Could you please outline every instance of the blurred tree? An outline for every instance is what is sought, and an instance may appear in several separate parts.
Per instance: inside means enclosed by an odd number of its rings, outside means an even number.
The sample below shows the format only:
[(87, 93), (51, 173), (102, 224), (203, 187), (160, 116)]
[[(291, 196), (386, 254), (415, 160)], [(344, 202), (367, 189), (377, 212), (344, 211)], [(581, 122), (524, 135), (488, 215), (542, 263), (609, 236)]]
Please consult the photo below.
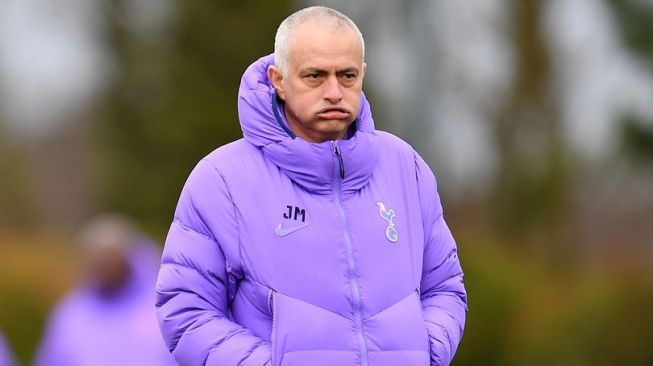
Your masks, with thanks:
[(567, 195), (566, 191), (568, 170), (566, 159), (566, 150), (561, 137), (559, 109), (552, 92), (552, 72), (550, 51), (543, 33), (543, 15), (547, 2), (540, 0), (515, 0), (510, 3), (513, 14), (512, 34), (515, 50), (516, 68), (513, 80), (512, 92), (498, 115), (494, 137), (499, 150), (499, 168), (494, 206), (497, 210), (498, 227), (505, 234), (522, 234), (528, 232), (557, 237), (565, 208)]
[(626, 45), (628, 46), (647, 62), (648, 67), (653, 71), (653, 27), (650, 26), (653, 24), (653, 5), (649, 2), (637, 0), (606, 0), (610, 6), (620, 28), (622, 37)]
[(102, 144), (106, 170), (102, 174), (104, 207), (131, 214), (153, 230), (159, 231), (169, 224), (184, 180), (197, 161), (216, 147), (241, 137), (237, 116), (237, 90), (242, 73), (246, 67), (259, 57), (272, 52), (275, 29), (289, 11), (289, 1), (271, 2), (259, 0), (233, 1), (200, 0), (174, 3), (178, 6), (170, 24), (156, 37), (148, 39), (140, 38), (127, 26), (126, 0), (110, 0), (110, 38), (118, 62), (118, 74), (105, 107), (105, 116), (98, 134)]
[(15, 228), (23, 225), (27, 226), (33, 224), (35, 216), (32, 198), (29, 193), (29, 188), (26, 170), (25, 157), (19, 151), (11, 139), (5, 125), (0, 120), (0, 170), (2, 173), (2, 179), (0, 179), (0, 227)]
[[(606, 0), (612, 9), (620, 29), (623, 41), (644, 63), (649, 70), (653, 71), (653, 26), (653, 5), (642, 1), (626, 0)], [(626, 154), (635, 161), (645, 160), (649, 162), (653, 159), (653, 127), (653, 121), (644, 121), (630, 115), (625, 115), (622, 119), (622, 132), (621, 136), (623, 148)]]
[(633, 117), (626, 117), (623, 122), (622, 129), (622, 142), (625, 153), (635, 162), (641, 162), (649, 164), (653, 161), (653, 128), (647, 127), (643, 121), (640, 121)]

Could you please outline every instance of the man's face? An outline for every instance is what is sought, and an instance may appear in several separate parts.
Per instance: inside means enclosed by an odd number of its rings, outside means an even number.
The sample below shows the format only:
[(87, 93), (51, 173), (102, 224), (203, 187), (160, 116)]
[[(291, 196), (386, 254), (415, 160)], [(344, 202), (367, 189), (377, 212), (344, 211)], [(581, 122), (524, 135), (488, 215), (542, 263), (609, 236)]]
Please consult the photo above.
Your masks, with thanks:
[(322, 23), (310, 20), (297, 27), (290, 37), (288, 67), (286, 75), (282, 75), (279, 69), (273, 66), (267, 72), (280, 98), (285, 101), (285, 114), (291, 128), (296, 135), (310, 142), (320, 142), (345, 138), (350, 123), (356, 119), (360, 106), (360, 97), (366, 65), (363, 61), (361, 42), (354, 30), (347, 26), (337, 27), (329, 23)]
[(123, 250), (115, 247), (102, 247), (91, 249), (85, 253), (85, 263), (87, 274), (98, 286), (98, 290), (103, 294), (110, 295), (122, 288), (126, 283), (131, 273), (127, 258)]

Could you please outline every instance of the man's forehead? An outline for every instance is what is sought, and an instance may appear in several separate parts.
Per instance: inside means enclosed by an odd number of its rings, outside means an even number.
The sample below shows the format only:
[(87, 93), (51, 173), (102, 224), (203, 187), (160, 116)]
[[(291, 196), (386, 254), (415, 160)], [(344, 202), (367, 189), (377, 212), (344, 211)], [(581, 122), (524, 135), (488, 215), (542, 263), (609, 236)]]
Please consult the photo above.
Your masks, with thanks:
[(363, 66), (363, 61), (361, 53), (351, 52), (345, 52), (341, 53), (335, 52), (310, 52), (296, 52), (291, 54), (289, 61), (290, 67), (298, 71), (327, 71), (332, 72), (359, 71)]
[(362, 45), (360, 40), (352, 29), (346, 25), (339, 28), (327, 28), (313, 25), (313, 27), (301, 27), (298, 31), (292, 38), (289, 49), (289, 62), (296, 68), (303, 69), (312, 68), (325, 70), (335, 68), (339, 69), (354, 68), (360, 68), (363, 62)]

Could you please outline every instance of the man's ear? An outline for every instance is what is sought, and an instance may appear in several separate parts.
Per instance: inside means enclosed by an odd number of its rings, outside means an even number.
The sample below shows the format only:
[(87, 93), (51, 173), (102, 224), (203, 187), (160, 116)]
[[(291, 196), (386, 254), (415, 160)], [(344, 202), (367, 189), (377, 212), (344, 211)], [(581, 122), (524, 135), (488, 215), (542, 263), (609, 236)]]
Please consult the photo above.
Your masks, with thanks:
[(279, 68), (274, 65), (268, 66), (267, 74), (268, 78), (271, 82), (279, 98), (285, 101), (285, 90), (283, 86), (283, 74)]

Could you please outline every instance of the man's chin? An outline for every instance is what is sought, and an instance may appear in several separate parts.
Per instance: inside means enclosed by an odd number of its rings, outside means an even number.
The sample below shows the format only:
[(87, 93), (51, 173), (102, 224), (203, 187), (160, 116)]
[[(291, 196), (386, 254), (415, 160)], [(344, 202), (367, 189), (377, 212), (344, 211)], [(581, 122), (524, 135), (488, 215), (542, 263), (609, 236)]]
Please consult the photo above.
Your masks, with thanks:
[(321, 120), (318, 125), (317, 131), (324, 136), (329, 136), (329, 140), (343, 139), (347, 134), (349, 127), (354, 120), (332, 119), (334, 120)]

